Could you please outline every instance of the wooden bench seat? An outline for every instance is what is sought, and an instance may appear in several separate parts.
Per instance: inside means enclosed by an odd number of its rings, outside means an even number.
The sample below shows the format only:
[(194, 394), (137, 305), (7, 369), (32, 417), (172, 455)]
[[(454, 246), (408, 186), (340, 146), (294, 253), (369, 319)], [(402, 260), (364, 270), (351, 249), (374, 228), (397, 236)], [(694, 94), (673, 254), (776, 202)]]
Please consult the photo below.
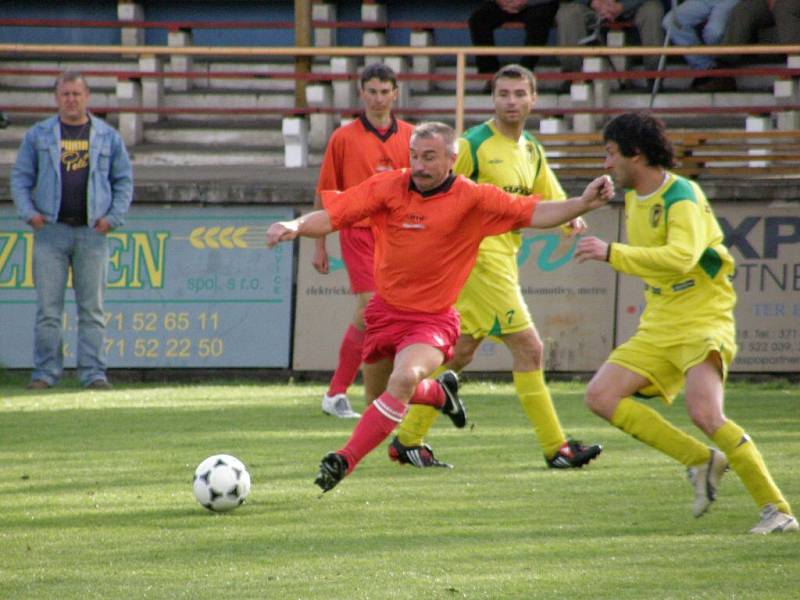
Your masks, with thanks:
[[(752, 177), (755, 173), (767, 175), (800, 175), (800, 131), (778, 131), (752, 132), (735, 130), (683, 131), (670, 131), (670, 137), (673, 142), (677, 164), (674, 171), (687, 176)], [(551, 166), (561, 176), (592, 176), (603, 170), (605, 154), (601, 133), (568, 133), (564, 134), (544, 134), (537, 136), (544, 146)]]

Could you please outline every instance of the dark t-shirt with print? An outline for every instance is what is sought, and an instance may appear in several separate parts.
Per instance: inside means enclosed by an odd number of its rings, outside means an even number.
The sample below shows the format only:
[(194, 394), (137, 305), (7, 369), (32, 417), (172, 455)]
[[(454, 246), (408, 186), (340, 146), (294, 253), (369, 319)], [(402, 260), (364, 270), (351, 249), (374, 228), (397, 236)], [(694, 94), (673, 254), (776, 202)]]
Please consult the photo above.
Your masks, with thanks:
[(89, 147), (91, 120), (82, 125), (67, 125), (61, 121), (61, 139), (60, 158), (61, 180), (61, 202), (57, 221), (73, 225), (87, 225), (87, 189), (89, 177)]

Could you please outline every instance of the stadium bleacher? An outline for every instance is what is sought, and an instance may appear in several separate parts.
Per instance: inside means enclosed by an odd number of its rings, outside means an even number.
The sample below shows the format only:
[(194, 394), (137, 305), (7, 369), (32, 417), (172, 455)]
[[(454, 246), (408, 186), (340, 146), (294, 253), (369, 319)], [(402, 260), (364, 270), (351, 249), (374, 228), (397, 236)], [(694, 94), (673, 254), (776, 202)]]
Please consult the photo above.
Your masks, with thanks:
[[(267, 35), (299, 27), (299, 21), (280, 19), (149, 19), (140, 2), (119, 2), (116, 19), (5, 16), (0, 22), (5, 30), (112, 30), (119, 39), (118, 45), (90, 44), (77, 45), (1, 44), (0, 69), (1, 109), (11, 117), (11, 126), (0, 133), (0, 164), (11, 162), (23, 131), (36, 119), (52, 111), (51, 83), (56, 73), (69, 67), (86, 72), (93, 89), (92, 108), (118, 125), (139, 164), (285, 164), (285, 143), (297, 142), (302, 159), (297, 164), (316, 164), (332, 128), (359, 110), (355, 87), (358, 69), (364, 61), (387, 60), (399, 73), (404, 85), (397, 112), (410, 119), (438, 118), (464, 128), (489, 116), (490, 106), (480, 91), (485, 81), (467, 63), (480, 49), (439, 45), (440, 36), (466, 29), (466, 20), (395, 19), (393, 3), (365, 2), (360, 5), (360, 19), (337, 19), (336, 4), (314, 3), (304, 25), (313, 33), (313, 47), (306, 52), (287, 46), (198, 46), (199, 32), (257, 31)], [(657, 49), (596, 47), (523, 49), (498, 47), (493, 53), (541, 52), (540, 99), (530, 125), (555, 145), (559, 135), (588, 135), (582, 157), (564, 157), (557, 163), (565, 175), (580, 175), (582, 168), (595, 169), (597, 153), (588, 151), (600, 125), (613, 114), (650, 106), (675, 129), (683, 132), (681, 161), (687, 175), (718, 169), (723, 176), (754, 166), (770, 174), (790, 174), (800, 128), (800, 49), (752, 47), (729, 50), (757, 56), (788, 53), (788, 59), (708, 72), (712, 75), (737, 77), (739, 91), (714, 94), (689, 93), (688, 82), (699, 73), (686, 68), (679, 55), (701, 49)], [(668, 54), (666, 71), (613, 70), (615, 60), (649, 52)], [(554, 57), (563, 51), (585, 54), (583, 72), (561, 73)], [(336, 46), (338, 32), (360, 31), (362, 48)], [(304, 123), (299, 136), (287, 137), (282, 122), (296, 118)], [(167, 46), (143, 44), (151, 31), (167, 32)], [(662, 92), (653, 97), (644, 83), (662, 77)], [(407, 46), (386, 46), (388, 40), (407, 40)], [(569, 93), (563, 93), (563, 82), (571, 82)], [(695, 130), (705, 131), (705, 136), (689, 136)], [(311, 68), (297, 68), (302, 58)], [(742, 140), (756, 145), (743, 150)]]

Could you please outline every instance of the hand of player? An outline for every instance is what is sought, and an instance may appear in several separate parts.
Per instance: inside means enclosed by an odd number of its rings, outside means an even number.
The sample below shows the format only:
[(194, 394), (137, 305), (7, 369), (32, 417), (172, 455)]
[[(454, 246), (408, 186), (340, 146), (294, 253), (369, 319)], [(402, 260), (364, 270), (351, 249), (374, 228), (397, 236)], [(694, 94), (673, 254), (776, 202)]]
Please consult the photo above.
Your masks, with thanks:
[(609, 243), (593, 236), (587, 236), (579, 240), (575, 254), (575, 258), (580, 264), (589, 260), (606, 261), (608, 257)]
[(325, 245), (324, 238), (320, 238), (315, 241), (315, 251), (312, 260), (312, 264), (317, 271), (322, 274), (329, 274), (329, 265), (328, 254)]
[(46, 222), (44, 218), (40, 213), (36, 213), (28, 222), (31, 227), (35, 230), (39, 230), (44, 226)]
[(588, 229), (588, 225), (581, 216), (573, 219), (562, 225), (562, 234), (569, 238), (572, 238), (583, 233)]
[(268, 248), (272, 248), (279, 243), (283, 241), (289, 241), (295, 239), (298, 235), (298, 223), (297, 219), (292, 221), (276, 222), (270, 225), (266, 233), (266, 243)]
[(496, 0), (496, 2), (501, 9), (505, 12), (511, 14), (517, 14), (528, 4), (528, 0)]
[(592, 181), (585, 189), (581, 198), (587, 206), (587, 210), (592, 210), (600, 207), (606, 204), (613, 197), (615, 192), (613, 182), (609, 175), (603, 175)]

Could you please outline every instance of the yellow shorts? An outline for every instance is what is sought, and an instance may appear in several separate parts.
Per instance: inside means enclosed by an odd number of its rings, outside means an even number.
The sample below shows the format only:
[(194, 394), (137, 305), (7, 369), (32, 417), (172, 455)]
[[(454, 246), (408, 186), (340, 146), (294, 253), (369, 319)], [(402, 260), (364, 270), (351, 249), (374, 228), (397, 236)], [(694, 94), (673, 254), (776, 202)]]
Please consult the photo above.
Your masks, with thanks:
[(685, 373), (691, 368), (703, 362), (712, 351), (720, 354), (722, 365), (722, 377), (724, 382), (737, 350), (733, 328), (723, 327), (711, 332), (693, 333), (691, 338), (669, 345), (659, 344), (653, 335), (639, 331), (630, 339), (612, 351), (607, 362), (616, 364), (641, 375), (649, 380), (651, 384), (640, 390), (639, 395), (650, 397), (660, 396), (665, 403), (671, 404), (684, 385)]
[(461, 333), (479, 339), (489, 336), (498, 337), (526, 330), (532, 326), (532, 320), (520, 289), (516, 256), (481, 252), (475, 265), (455, 305), (461, 316)]

